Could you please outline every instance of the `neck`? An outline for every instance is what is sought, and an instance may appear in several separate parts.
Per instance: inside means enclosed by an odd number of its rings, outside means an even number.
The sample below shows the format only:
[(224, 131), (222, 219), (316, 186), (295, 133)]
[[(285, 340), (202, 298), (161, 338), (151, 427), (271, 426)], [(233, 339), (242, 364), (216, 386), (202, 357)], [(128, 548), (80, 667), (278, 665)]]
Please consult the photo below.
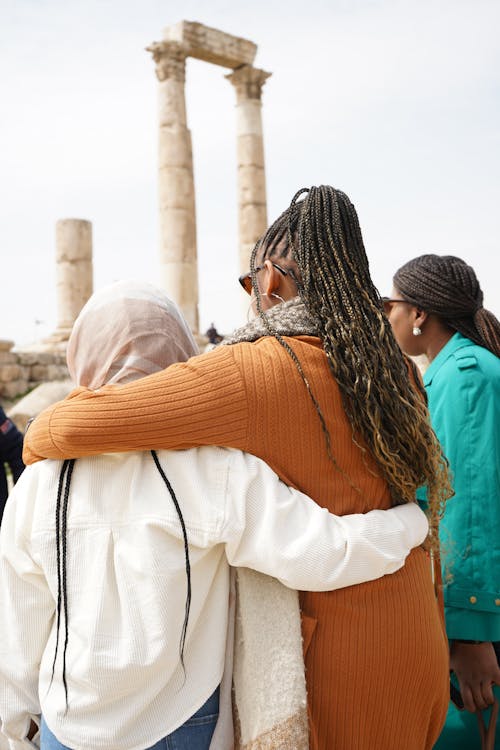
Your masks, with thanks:
[(448, 328), (443, 327), (435, 331), (425, 347), (425, 354), (430, 362), (435, 358), (448, 342), (454, 334), (454, 331)]

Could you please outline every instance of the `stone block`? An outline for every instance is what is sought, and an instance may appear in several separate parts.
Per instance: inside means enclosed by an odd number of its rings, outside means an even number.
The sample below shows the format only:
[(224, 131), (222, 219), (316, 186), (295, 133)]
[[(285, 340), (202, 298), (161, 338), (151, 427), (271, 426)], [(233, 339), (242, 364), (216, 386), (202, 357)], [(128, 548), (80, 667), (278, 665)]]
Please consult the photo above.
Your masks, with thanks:
[(48, 380), (48, 365), (36, 364), (31, 367), (30, 375), (30, 379), (35, 382), (39, 383)]
[(78, 219), (62, 219), (56, 222), (56, 259), (58, 263), (63, 261), (72, 262), (79, 260), (91, 261), (92, 257), (92, 225), (90, 221)]
[(266, 204), (266, 191), (265, 174), (264, 169), (253, 166), (243, 166), (238, 166), (238, 183), (240, 204), (243, 205), (251, 203), (262, 204)]
[(160, 209), (164, 206), (187, 209), (194, 211), (194, 186), (192, 170), (184, 167), (168, 166), (164, 166), (159, 169), (159, 193)]
[(254, 244), (265, 232), (267, 228), (267, 209), (264, 203), (259, 204), (251, 203), (239, 207), (239, 228), (240, 242)]
[(162, 127), (160, 131), (159, 146), (159, 168), (166, 167), (182, 167), (192, 171), (192, 158), (191, 137), (189, 131), (184, 128), (174, 127)]
[(13, 380), (6, 383), (0, 383), (1, 395), (7, 398), (12, 399), (25, 394), (29, 387), (28, 381), (20, 379), (18, 380)]
[(47, 365), (47, 381), (51, 382), (53, 381), (64, 380), (68, 379), (69, 375), (67, 367), (64, 365), (57, 364)]
[(31, 417), (35, 417), (44, 409), (54, 403), (65, 398), (74, 387), (70, 380), (50, 383), (44, 383), (36, 387), (16, 404), (13, 408), (9, 410), (9, 417), (13, 419), (20, 430), (24, 431), (27, 423)]
[(14, 381), (21, 376), (21, 369), (19, 365), (15, 364), (0, 366), (0, 381), (3, 382)]
[(0, 339), (0, 351), (4, 351), (9, 352), (13, 347), (14, 346), (14, 342), (10, 340), (6, 340)]
[(19, 361), (18, 355), (12, 352), (0, 350), (0, 366), (13, 364), (17, 364)]
[(182, 21), (163, 30), (163, 40), (180, 42), (189, 56), (229, 68), (236, 68), (245, 64), (252, 65), (257, 51), (257, 45), (249, 40), (231, 35), (221, 31), (196, 22)]
[(171, 127), (176, 125), (180, 127), (186, 128), (187, 124), (187, 119), (184, 86), (183, 82), (170, 78), (159, 83), (158, 98), (158, 107), (159, 123), (160, 127)]
[(198, 332), (198, 297), (197, 262), (161, 262), (161, 285), (165, 290), (168, 296), (172, 298), (180, 307), (192, 331)]
[(185, 209), (161, 206), (160, 211), (160, 221), (162, 242), (161, 249), (161, 257), (163, 261), (170, 262), (189, 262), (196, 261), (196, 228), (194, 219), (192, 213)]
[(261, 136), (251, 134), (239, 136), (237, 140), (237, 157), (238, 165), (245, 166), (256, 166), (260, 168), (264, 168), (264, 155), (263, 140)]
[(40, 353), (38, 352), (18, 352), (17, 354), (18, 360), (20, 365), (30, 366), (36, 363), (39, 359)]

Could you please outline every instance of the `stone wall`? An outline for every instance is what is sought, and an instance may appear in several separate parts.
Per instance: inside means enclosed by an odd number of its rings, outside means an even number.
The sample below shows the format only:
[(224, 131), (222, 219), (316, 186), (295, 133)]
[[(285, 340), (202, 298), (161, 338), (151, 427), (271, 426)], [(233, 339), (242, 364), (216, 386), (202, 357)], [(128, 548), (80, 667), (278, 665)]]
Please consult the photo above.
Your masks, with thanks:
[(38, 351), (12, 351), (14, 345), (12, 341), (0, 340), (0, 398), (13, 399), (20, 397), (41, 383), (64, 380), (69, 378), (64, 352)]

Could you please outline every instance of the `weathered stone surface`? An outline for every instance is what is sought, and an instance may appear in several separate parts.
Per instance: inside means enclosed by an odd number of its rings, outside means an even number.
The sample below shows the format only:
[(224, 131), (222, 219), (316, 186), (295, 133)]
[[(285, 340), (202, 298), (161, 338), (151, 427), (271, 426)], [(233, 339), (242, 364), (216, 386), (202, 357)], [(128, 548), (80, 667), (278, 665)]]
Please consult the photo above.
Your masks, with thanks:
[(255, 58), (257, 47), (254, 43), (243, 38), (234, 36), (196, 22), (182, 21), (163, 30), (163, 39), (167, 41), (174, 41), (180, 43), (189, 56), (229, 68), (235, 68), (241, 65), (252, 64)]
[(245, 165), (241, 165), (238, 169), (238, 182), (240, 198), (240, 202), (243, 206), (248, 203), (254, 203), (260, 205), (266, 205), (266, 194), (265, 173), (263, 169)]
[(226, 76), (236, 90), (237, 102), (236, 110), (239, 210), (240, 266), (243, 273), (248, 270), (250, 253), (255, 243), (267, 229), (267, 207), (261, 102), (262, 87), (271, 74), (263, 70), (254, 68), (250, 65), (244, 65)]
[(21, 369), (19, 365), (15, 364), (11, 364), (0, 367), (0, 381), (5, 382), (11, 381), (15, 380), (19, 378), (21, 374)]
[(35, 417), (44, 409), (54, 403), (65, 398), (74, 387), (70, 380), (57, 382), (40, 384), (16, 404), (9, 412), (9, 416), (13, 419), (20, 430), (25, 430), (27, 422), (31, 417)]
[(192, 160), (191, 139), (189, 131), (185, 128), (180, 128), (176, 126), (170, 128), (168, 132), (164, 130), (159, 142), (159, 168), (165, 167), (169, 168), (173, 167), (186, 168), (192, 171)]
[(83, 306), (91, 295), (93, 286), (92, 255), (92, 226), (89, 221), (78, 219), (61, 219), (56, 224), (56, 281), (58, 301), (58, 317), (57, 330), (46, 342), (51, 343), (58, 343), (67, 339), (73, 324)]
[(252, 245), (263, 235), (267, 228), (267, 208), (265, 204), (248, 203), (240, 206), (239, 215), (240, 239), (243, 244), (251, 243)]
[(162, 207), (160, 215), (160, 220), (162, 232), (168, 238), (168, 242), (165, 246), (166, 251), (163, 258), (164, 262), (196, 262), (196, 228), (190, 211), (184, 208)]
[(15, 353), (7, 351), (0, 351), (0, 366), (14, 364), (18, 364), (18, 358)]
[[(164, 164), (159, 170), (159, 189), (160, 209), (167, 207), (172, 208), (180, 208), (192, 211), (194, 204), (194, 187), (191, 170), (187, 168)], [(192, 216), (193, 225), (196, 217)], [(168, 242), (168, 237), (165, 237), (165, 242)]]
[(154, 42), (146, 48), (152, 55), (156, 65), (156, 74), (159, 81), (172, 80), (177, 81), (183, 84), (185, 80), (185, 63), (187, 54), (184, 47), (181, 43), (171, 40), (167, 40), (160, 42)]
[(63, 380), (67, 379), (69, 376), (68, 370), (66, 366), (57, 364), (47, 365), (47, 381)]
[(264, 168), (264, 152), (262, 136), (257, 135), (253, 134), (242, 134), (237, 140), (237, 155), (238, 165), (256, 166), (257, 167)]
[(16, 354), (19, 364), (29, 366), (35, 364), (40, 361), (40, 352), (25, 352), (21, 351)]
[(254, 100), (261, 101), (262, 87), (266, 81), (272, 74), (261, 69), (254, 68), (250, 65), (243, 65), (232, 72), (232, 73), (225, 76), (235, 87), (237, 94), (237, 103), (239, 104), (247, 100)]
[(240, 216), (240, 250), (241, 262), (248, 257), (247, 246), (253, 244), (265, 230), (267, 222), (261, 107), (262, 87), (271, 74), (252, 65), (258, 47), (252, 42), (194, 22), (182, 21), (165, 29), (162, 41), (151, 44), (147, 49), (152, 54), (159, 83), (159, 184), (161, 283), (171, 296), (180, 306), (194, 332), (198, 332), (198, 298), (195, 200), (191, 138), (187, 123), (184, 87), (187, 57), (193, 57), (233, 69), (227, 77), (235, 88), (237, 101), (238, 173)]
[(177, 126), (186, 127), (187, 121), (186, 108), (184, 92), (184, 83), (170, 78), (159, 83), (158, 90), (158, 100), (159, 122), (160, 127), (166, 127)]
[(42, 382), (56, 380), (63, 380), (68, 378), (68, 371), (66, 366), (57, 364), (46, 364), (44, 365), (36, 365), (32, 366), (30, 374), (30, 380), (37, 382)]
[(14, 346), (14, 342), (10, 340), (6, 340), (0, 339), (0, 352), (9, 352), (13, 347)]
[(1, 395), (7, 398), (12, 399), (25, 393), (29, 389), (29, 384), (27, 380), (17, 379), (19, 380), (12, 380), (8, 382), (0, 384)]
[(197, 261), (191, 261), (175, 262), (169, 261), (161, 264), (163, 286), (168, 296), (170, 296), (179, 304), (188, 323), (193, 331), (198, 331), (198, 312), (197, 303), (198, 299), (197, 290)]

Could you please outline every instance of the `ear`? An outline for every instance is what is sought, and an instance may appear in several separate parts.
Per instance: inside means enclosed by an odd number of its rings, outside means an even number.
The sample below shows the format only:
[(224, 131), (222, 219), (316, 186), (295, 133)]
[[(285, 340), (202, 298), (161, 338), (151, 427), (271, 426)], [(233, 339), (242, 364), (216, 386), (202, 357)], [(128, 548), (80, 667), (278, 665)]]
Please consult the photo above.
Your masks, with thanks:
[(419, 308), (413, 308), (414, 312), (414, 326), (421, 328), (428, 319), (429, 315), (427, 312)]
[(278, 270), (273, 266), (271, 261), (269, 259), (264, 262), (262, 272), (262, 292), (270, 296), (279, 290), (282, 276)]

